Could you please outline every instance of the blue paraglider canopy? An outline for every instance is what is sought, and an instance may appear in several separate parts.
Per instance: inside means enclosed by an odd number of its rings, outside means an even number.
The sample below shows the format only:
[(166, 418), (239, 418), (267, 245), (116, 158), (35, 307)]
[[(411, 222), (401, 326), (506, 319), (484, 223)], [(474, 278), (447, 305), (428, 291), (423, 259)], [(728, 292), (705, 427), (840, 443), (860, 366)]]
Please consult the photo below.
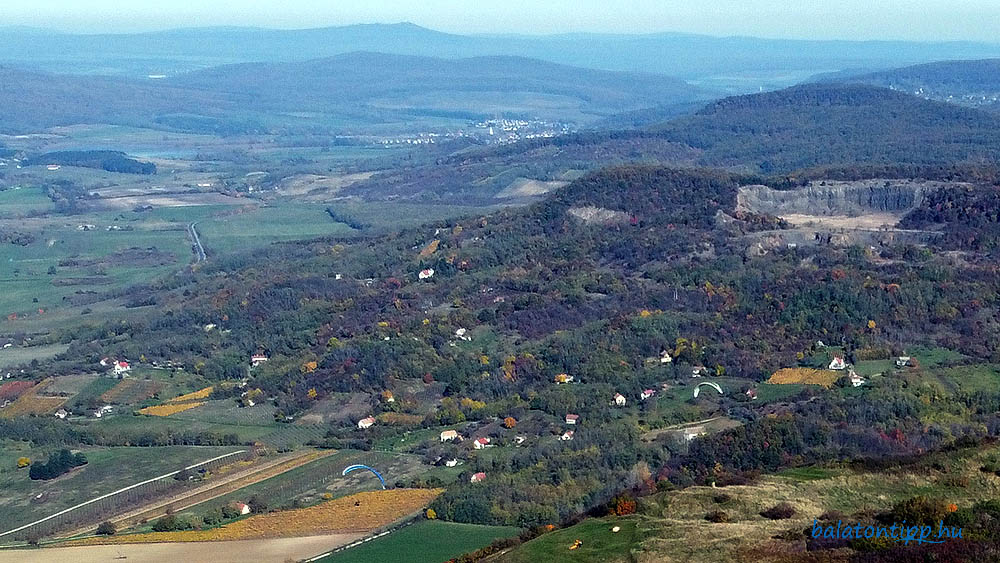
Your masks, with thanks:
[(377, 471), (373, 468), (366, 465), (356, 464), (347, 467), (343, 470), (342, 475), (345, 476), (349, 473), (353, 471), (361, 469), (369, 471), (375, 475), (380, 481), (383, 489), (387, 489), (385, 481), (382, 475)]

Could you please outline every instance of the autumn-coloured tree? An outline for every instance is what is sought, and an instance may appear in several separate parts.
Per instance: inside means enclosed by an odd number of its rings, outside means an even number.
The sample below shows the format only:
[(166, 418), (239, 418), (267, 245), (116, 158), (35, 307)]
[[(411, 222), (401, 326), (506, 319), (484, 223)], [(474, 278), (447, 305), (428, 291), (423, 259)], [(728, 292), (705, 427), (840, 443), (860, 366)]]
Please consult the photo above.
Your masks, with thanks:
[(504, 426), (509, 429), (511, 429), (515, 427), (517, 423), (516, 419), (512, 417), (506, 417), (504, 420)]

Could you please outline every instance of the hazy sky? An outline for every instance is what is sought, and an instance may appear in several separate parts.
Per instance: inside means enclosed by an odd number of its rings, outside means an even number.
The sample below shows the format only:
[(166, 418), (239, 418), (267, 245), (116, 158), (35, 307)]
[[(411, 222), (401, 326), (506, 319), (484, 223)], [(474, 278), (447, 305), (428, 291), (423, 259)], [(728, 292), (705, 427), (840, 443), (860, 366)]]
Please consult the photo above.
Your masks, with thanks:
[(228, 25), (297, 28), (380, 22), (385, 23), (408, 21), (439, 30), (458, 33), (547, 33), (577, 31), (632, 33), (663, 31), (681, 31), (722, 35), (752, 35), (769, 37), (804, 38), (953, 40), (958, 39), (1000, 41), (1000, 1), (994, 0), (639, 0), (415, 0), (35, 0), (0, 0), (0, 25), (25, 25), (81, 32), (140, 31), (177, 27)]

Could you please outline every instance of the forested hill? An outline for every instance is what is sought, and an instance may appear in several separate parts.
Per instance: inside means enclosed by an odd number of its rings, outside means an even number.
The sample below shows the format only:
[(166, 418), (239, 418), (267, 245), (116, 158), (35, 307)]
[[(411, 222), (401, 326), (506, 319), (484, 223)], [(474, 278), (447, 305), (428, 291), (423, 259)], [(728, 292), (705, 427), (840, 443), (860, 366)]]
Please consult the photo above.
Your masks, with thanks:
[[(223, 66), (180, 75), (169, 80), (172, 84), (206, 90), (248, 95), (254, 103), (283, 108), (298, 105), (313, 109), (327, 107), (334, 101), (342, 103), (370, 103), (386, 98), (398, 104), (413, 105), (417, 103), (411, 96), (458, 96), (479, 93), (529, 94), (568, 97), (583, 103), (591, 111), (608, 113), (649, 107), (658, 104), (710, 99), (708, 93), (681, 80), (661, 75), (631, 72), (617, 72), (579, 68), (522, 57), (497, 56), (460, 59), (450, 59), (365, 52), (356, 52), (333, 57), (293, 63), (249, 63)], [(424, 104), (433, 104), (433, 100), (421, 98)]]
[[(790, 186), (716, 171), (680, 170), (657, 166), (621, 166), (586, 175), (536, 205), (418, 227), (376, 239), (302, 241), (215, 259), (197, 270), (142, 290), (143, 299), (156, 302), (157, 312), (75, 333), (65, 358), (37, 368), (31, 375), (70, 373), (109, 354), (194, 365), (206, 378), (242, 379), (251, 353), (265, 352), (271, 360), (254, 370), (248, 384), (273, 402), (279, 420), (298, 420), (317, 402), (347, 392), (376, 396), (389, 389), (404, 398), (391, 405), (374, 399), (373, 414), (402, 410), (412, 429), (471, 422), (487, 427), (495, 417), (515, 416), (518, 430), (540, 438), (488, 469), (496, 478), (483, 486), (460, 482), (433, 504), (440, 517), (461, 521), (531, 526), (563, 519), (598, 505), (618, 491), (640, 459), (679, 485), (716, 480), (718, 473), (769, 470), (812, 461), (910, 453), (943, 447), (953, 431), (926, 422), (918, 398), (880, 389), (874, 399), (808, 392), (785, 399), (815, 413), (773, 420), (742, 393), (780, 367), (794, 366), (813, 353), (816, 340), (835, 341), (849, 354), (891, 356), (900, 344), (941, 344), (980, 359), (997, 353), (998, 325), (974, 320), (994, 316), (998, 281), (991, 262), (968, 255), (963, 261), (898, 243), (865, 250), (820, 242), (793, 247), (780, 243), (786, 226), (768, 216), (737, 213), (737, 191), (744, 182)], [(615, 392), (633, 397), (666, 381), (683, 389), (697, 365), (707, 366), (727, 387), (725, 410), (746, 423), (751, 441), (739, 440), (742, 455), (729, 455), (724, 434), (687, 455), (666, 459), (641, 441), (635, 422), (609, 402)], [(403, 430), (383, 423), (363, 434), (351, 422), (331, 427), (325, 445), (368, 447)], [(567, 413), (579, 413), (583, 422), (568, 445), (553, 439)], [(713, 413), (694, 406), (683, 419), (657, 419), (659, 426), (704, 418)], [(981, 197), (980, 222), (996, 225), (995, 202)], [(747, 254), (751, 241), (778, 237), (771, 253)], [(897, 428), (914, 441), (901, 443), (882, 440), (884, 428)], [(969, 418), (979, 429), (993, 418), (994, 405)], [(659, 354), (666, 347), (676, 359), (670, 368), (660, 369)], [(555, 376), (572, 373), (578, 385), (554, 385)], [(918, 223), (951, 219), (924, 213)], [(524, 490), (550, 491), (544, 502)]]
[(746, 173), (785, 174), (809, 168), (852, 167), (868, 165), (903, 166), (932, 166), (975, 165), (1000, 162), (1000, 116), (987, 111), (928, 100), (874, 86), (830, 83), (805, 85), (778, 91), (726, 98), (712, 103), (693, 114), (641, 129), (584, 132), (547, 139), (533, 139), (510, 145), (465, 149), (433, 164), (422, 164), (381, 174), (348, 188), (347, 193), (371, 198), (390, 197), (440, 197), (454, 194), (489, 199), (518, 176), (556, 181), (568, 171), (634, 162), (689, 166), (723, 167)]
[(889, 88), (924, 98), (995, 110), (1000, 109), (1000, 59), (985, 59), (981, 60), (966, 60), (944, 61), (923, 64), (851, 76), (844, 78), (832, 76), (826, 80), (865, 84)]
[(816, 166), (862, 163), (932, 164), (982, 160), (992, 162), (1000, 158), (1000, 118), (987, 112), (926, 100), (891, 90), (864, 85), (842, 84), (811, 84), (768, 93), (727, 98), (710, 104), (693, 116), (680, 118), (654, 129), (668, 138), (705, 151), (701, 159), (701, 164), (733, 167), (748, 166), (764, 172), (784, 172)]

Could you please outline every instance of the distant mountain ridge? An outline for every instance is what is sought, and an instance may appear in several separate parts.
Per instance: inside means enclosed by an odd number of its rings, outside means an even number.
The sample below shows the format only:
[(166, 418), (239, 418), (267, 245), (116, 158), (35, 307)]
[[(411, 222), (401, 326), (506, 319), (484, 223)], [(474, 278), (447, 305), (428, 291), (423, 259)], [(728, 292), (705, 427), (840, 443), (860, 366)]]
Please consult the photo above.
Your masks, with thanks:
[(41, 42), (36, 34), (0, 29), (0, 40), (4, 45), (0, 61), (22, 64), (57, 72), (95, 73), (100, 72), (139, 76), (147, 74), (171, 74), (230, 63), (298, 61), (360, 51), (456, 58), (496, 55), (524, 56), (574, 66), (612, 70), (640, 71), (714, 82), (722, 76), (736, 72), (748, 74), (745, 83), (727, 85), (744, 91), (787, 86), (814, 74), (848, 68), (885, 68), (936, 60), (1000, 57), (1000, 44), (965, 42), (848, 41), (788, 40), (745, 37), (717, 37), (685, 33), (659, 33), (636, 35), (585, 33), (534, 36), (524, 35), (460, 35), (436, 31), (407, 23), (286, 30), (251, 28), (196, 28), (132, 34), (102, 34), (94, 35), (50, 34)]

